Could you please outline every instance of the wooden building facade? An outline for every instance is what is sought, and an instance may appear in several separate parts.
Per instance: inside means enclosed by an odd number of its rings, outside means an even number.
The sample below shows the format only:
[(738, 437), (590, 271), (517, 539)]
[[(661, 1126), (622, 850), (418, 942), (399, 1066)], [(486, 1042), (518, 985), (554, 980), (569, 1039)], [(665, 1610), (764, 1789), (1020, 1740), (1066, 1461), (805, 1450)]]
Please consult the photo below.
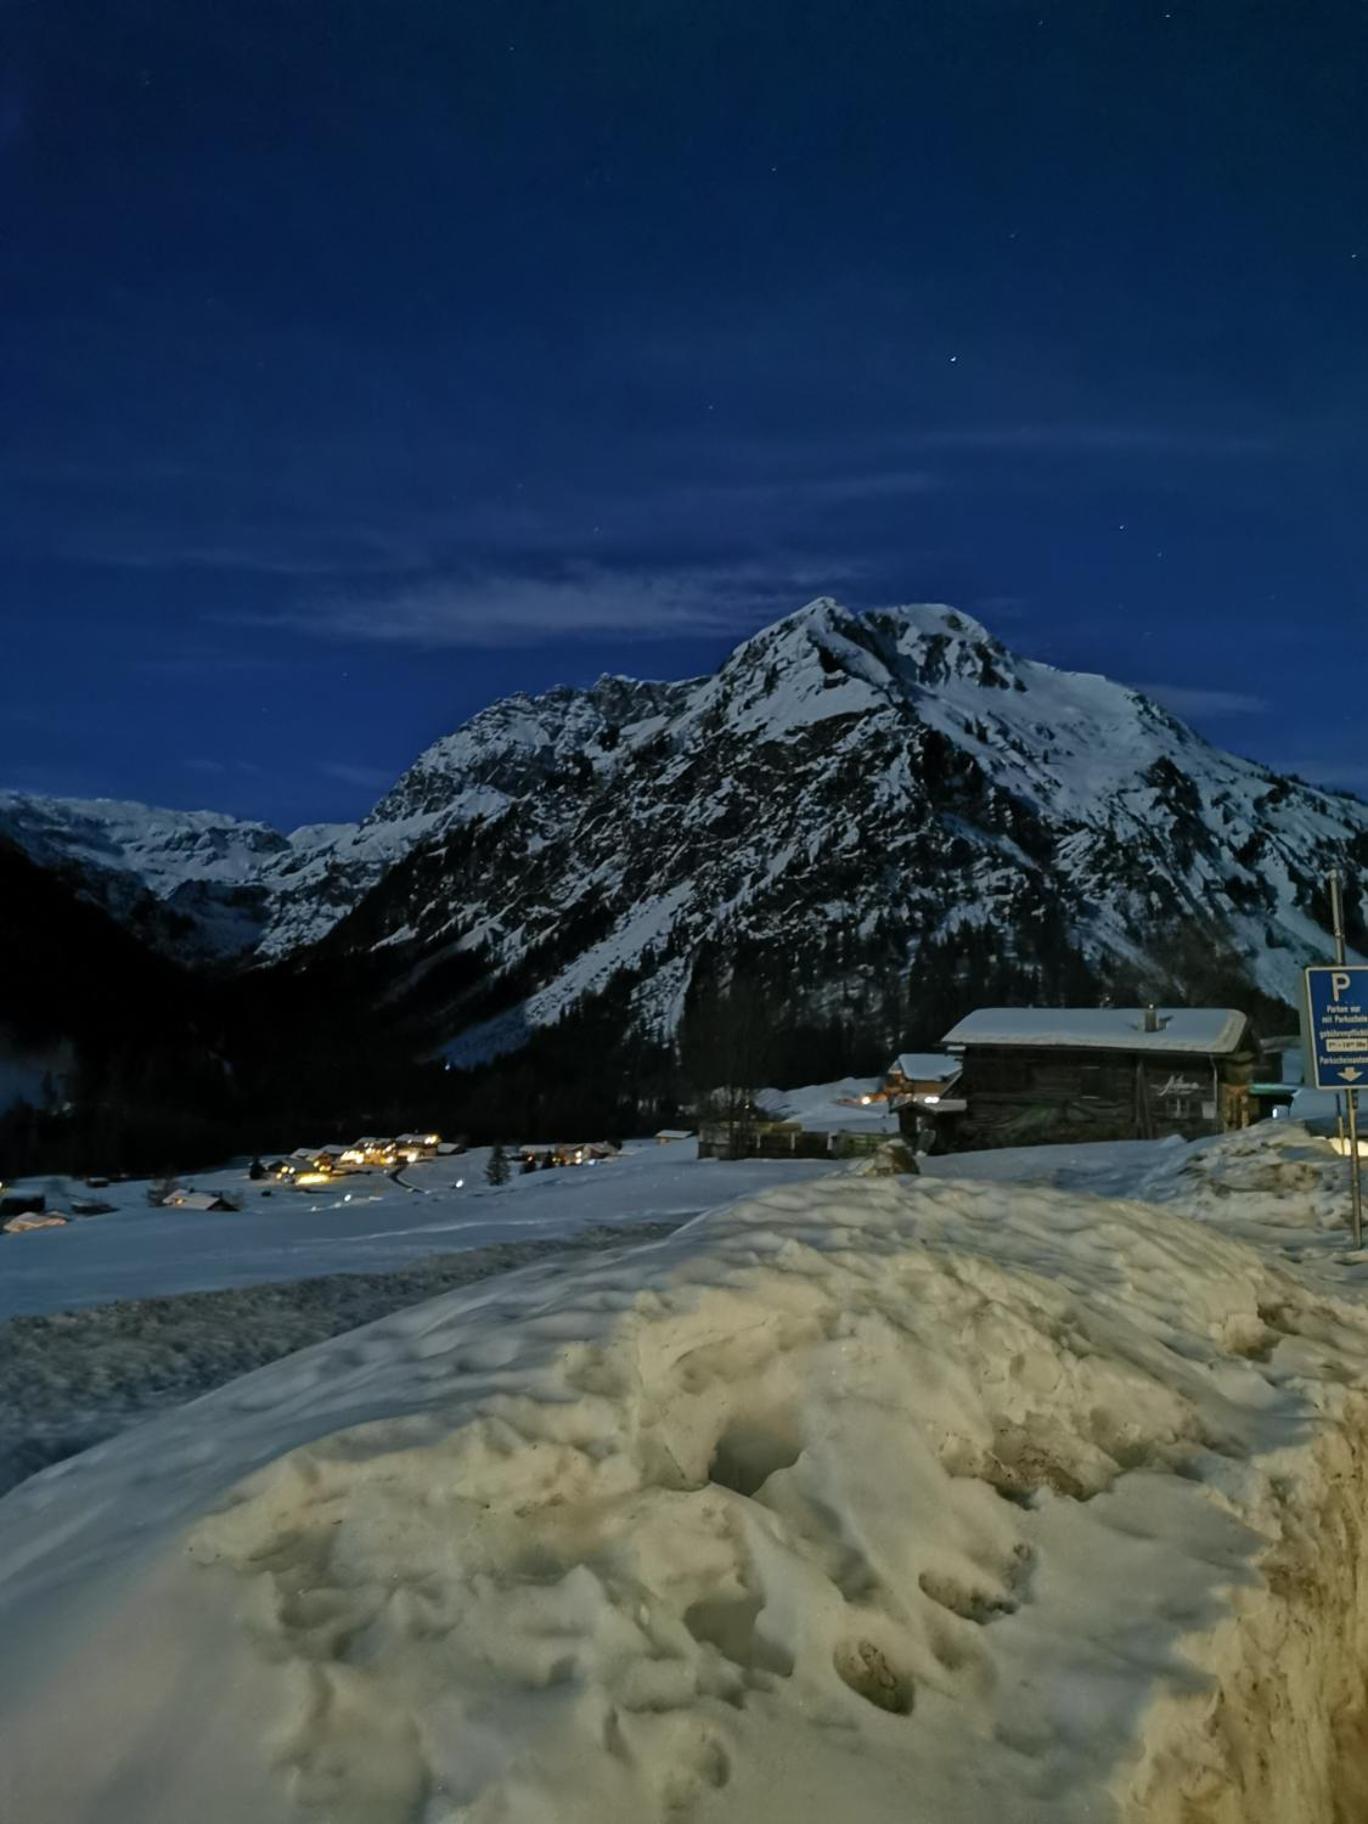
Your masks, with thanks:
[(980, 1009), (959, 1023), (943, 1041), (965, 1066), (956, 1093), (965, 1106), (954, 1118), (951, 1142), (958, 1149), (1130, 1139), (1196, 1138), (1244, 1127), (1259, 1114), (1249, 1089), (1256, 1075), (1258, 1051), (1243, 1013), (1227, 1009), (1009, 1009)]
[(873, 1154), (899, 1137), (897, 1133), (806, 1128), (798, 1121), (773, 1120), (761, 1115), (740, 1122), (706, 1121), (699, 1128), (698, 1153), (699, 1159), (784, 1158), (824, 1159), (829, 1158), (852, 1159)]

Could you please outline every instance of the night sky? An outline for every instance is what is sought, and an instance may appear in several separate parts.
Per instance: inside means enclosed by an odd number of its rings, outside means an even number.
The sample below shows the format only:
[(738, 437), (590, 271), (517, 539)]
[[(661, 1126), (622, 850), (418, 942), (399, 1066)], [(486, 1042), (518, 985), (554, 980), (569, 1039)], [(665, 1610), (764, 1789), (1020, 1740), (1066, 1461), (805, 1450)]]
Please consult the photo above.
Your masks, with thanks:
[(424, 745), (500, 694), (616, 671), (672, 677), (710, 669), (739, 636), (821, 592), (854, 603), (951, 600), (1026, 654), (1149, 687), (1214, 740), (1312, 779), (1368, 791), (1368, 8), (1310, 0), (1031, 0), (540, 0), (0, 0), (0, 785), (232, 810), (283, 824), (360, 814)]

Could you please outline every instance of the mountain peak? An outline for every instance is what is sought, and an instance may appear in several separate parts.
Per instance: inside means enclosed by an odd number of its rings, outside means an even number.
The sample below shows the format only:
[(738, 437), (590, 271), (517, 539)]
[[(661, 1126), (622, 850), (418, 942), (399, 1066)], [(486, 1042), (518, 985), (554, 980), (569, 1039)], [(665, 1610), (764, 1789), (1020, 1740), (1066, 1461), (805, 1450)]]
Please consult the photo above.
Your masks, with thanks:
[(451, 958), (452, 980), (483, 980), (479, 1007), (523, 1034), (616, 982), (642, 1031), (673, 1032), (696, 968), (728, 943), (764, 956), (815, 1020), (877, 980), (922, 996), (955, 969), (1009, 956), (1034, 994), (1056, 991), (1066, 964), (1152, 968), (1152, 990), (1164, 986), (1161, 934), (1199, 907), (1215, 941), (1230, 943), (1261, 990), (1291, 998), (1299, 964), (1321, 949), (1319, 886), (1329, 866), (1353, 869), (1368, 856), (1368, 807), (1300, 785), (1214, 748), (1125, 686), (1018, 657), (972, 616), (941, 602), (858, 609), (823, 595), (741, 641), (712, 675), (670, 683), (614, 677), (496, 702), (424, 751), (359, 826), (319, 827), (286, 838), (249, 826), (111, 805), (0, 804), (0, 827), (43, 863), (73, 865), (121, 916), (140, 885), (200, 927), (211, 913), (224, 937), (217, 947), (274, 959), (327, 942), (336, 953), (365, 951), (429, 984), (413, 1016), (443, 1039), (477, 1022), (461, 992), (435, 990), (427, 961)]

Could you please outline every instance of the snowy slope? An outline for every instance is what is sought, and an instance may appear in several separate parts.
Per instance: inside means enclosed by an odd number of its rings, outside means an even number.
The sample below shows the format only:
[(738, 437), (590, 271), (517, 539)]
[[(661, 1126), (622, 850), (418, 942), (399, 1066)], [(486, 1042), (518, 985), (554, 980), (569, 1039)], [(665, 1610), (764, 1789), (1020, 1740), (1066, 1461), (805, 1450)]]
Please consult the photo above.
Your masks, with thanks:
[(674, 1029), (699, 954), (738, 945), (776, 986), (777, 998), (817, 1019), (842, 1009), (896, 1035), (917, 1013), (895, 998), (965, 966), (976, 931), (1010, 975), (1010, 999), (1060, 997), (1070, 956), (1163, 982), (1166, 929), (1187, 921), (1234, 944), (1254, 985), (1290, 999), (1301, 962), (1326, 950), (1313, 914), (1326, 867), (1368, 861), (1368, 805), (1296, 783), (1215, 749), (1133, 690), (1014, 658), (976, 623), (943, 607), (912, 607), (859, 616), (821, 600), (742, 644), (714, 676), (640, 697), (617, 685), (504, 706), (424, 759), (388, 801), (414, 815), (456, 818), (397, 865), (328, 943), (342, 952), (391, 947), (394, 983), (440, 999), (428, 970), (457, 955), (478, 961), (482, 981), (506, 981), (511, 1006), (474, 1032), (459, 994), (439, 1009), (461, 1062), (503, 1047), (594, 993), (625, 982), (639, 1026), (660, 1036)]
[(451, 1294), (277, 1363), (29, 1482), (0, 1503), (0, 1762), (14, 1815), (73, 1824), (285, 1824), (324, 1814), (338, 1824), (610, 1824), (935, 1820), (937, 1824), (1192, 1824), (1198, 1817), (1267, 1824), (1353, 1815), (1368, 1612), (1355, 1595), (1368, 1483), (1363, 1412), (1368, 1316), (1346, 1277), (1335, 1293), (1185, 1213), (1031, 1187), (839, 1177), (778, 1190), (703, 1218), (670, 1240), (558, 1274), (533, 1273)]
[(713, 676), (662, 685), (619, 679), (499, 702), (429, 749), (359, 825), (304, 829), (289, 839), (226, 819), (214, 829), (158, 812), (144, 831), (126, 809), (76, 806), (0, 811), (20, 840), (93, 867), (120, 867), (177, 905), (195, 891), (255, 893), (260, 957), (379, 955), (396, 1002), (420, 1003), (435, 1043), (454, 1041), (458, 1061), (488, 1055), (609, 987), (624, 988), (639, 1029), (663, 1037), (675, 1028), (698, 957), (742, 946), (793, 1009), (816, 1021), (842, 1012), (898, 1039), (915, 1025), (924, 984), (968, 973), (1014, 1000), (1069, 998), (1080, 966), (1103, 979), (1122, 969), (1153, 993), (1163, 989), (1167, 932), (1185, 921), (1235, 946), (1252, 985), (1290, 999), (1301, 962), (1326, 951), (1317, 898), (1328, 866), (1368, 867), (1368, 804), (1316, 789), (1215, 749), (1144, 696), (1102, 678), (1065, 672), (1013, 655), (972, 619), (943, 606), (916, 605), (857, 615), (823, 598), (742, 643)]
[(291, 850), (287, 839), (266, 825), (208, 811), (183, 812), (112, 800), (66, 800), (0, 791), (0, 835), (7, 836), (36, 861), (78, 881), (88, 895), (117, 918), (186, 953), (211, 957), (231, 956), (253, 950), (260, 942), (269, 900), (261, 881), (273, 862)]

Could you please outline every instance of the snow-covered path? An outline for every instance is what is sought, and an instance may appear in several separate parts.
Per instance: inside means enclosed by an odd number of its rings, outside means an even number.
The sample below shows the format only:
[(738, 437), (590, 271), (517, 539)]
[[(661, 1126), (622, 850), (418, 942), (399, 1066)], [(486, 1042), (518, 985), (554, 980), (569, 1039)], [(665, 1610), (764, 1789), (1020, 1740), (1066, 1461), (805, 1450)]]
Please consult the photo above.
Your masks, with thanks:
[[(291, 1824), (320, 1815), (341, 1824), (878, 1824), (1310, 1824), (1354, 1816), (1368, 1653), (1368, 1315), (1333, 1229), (1334, 1161), (1296, 1136), (1252, 1134), (1150, 1163), (1144, 1203), (1011, 1181), (793, 1179), (641, 1248), (452, 1293), (274, 1364), (32, 1480), (0, 1503), (0, 1794), (30, 1824)], [(1305, 1270), (1257, 1241), (1264, 1231), (1317, 1242)]]
[[(151, 1209), (142, 1181), (76, 1194), (117, 1203), (115, 1213), (20, 1237), (0, 1237), (0, 1319), (176, 1293), (282, 1282), (341, 1272), (378, 1272), (416, 1263), (436, 1253), (511, 1241), (555, 1240), (586, 1228), (686, 1217), (778, 1183), (799, 1183), (834, 1169), (821, 1161), (698, 1161), (691, 1142), (668, 1147), (636, 1142), (612, 1163), (516, 1175), (497, 1191), (485, 1183), (486, 1150), (407, 1167), (411, 1185), (398, 1186), (383, 1172), (352, 1176), (319, 1196), (251, 1184), (242, 1169), (196, 1174), (194, 1186), (244, 1199), (241, 1212)], [(62, 1208), (61, 1191), (49, 1203)]]

